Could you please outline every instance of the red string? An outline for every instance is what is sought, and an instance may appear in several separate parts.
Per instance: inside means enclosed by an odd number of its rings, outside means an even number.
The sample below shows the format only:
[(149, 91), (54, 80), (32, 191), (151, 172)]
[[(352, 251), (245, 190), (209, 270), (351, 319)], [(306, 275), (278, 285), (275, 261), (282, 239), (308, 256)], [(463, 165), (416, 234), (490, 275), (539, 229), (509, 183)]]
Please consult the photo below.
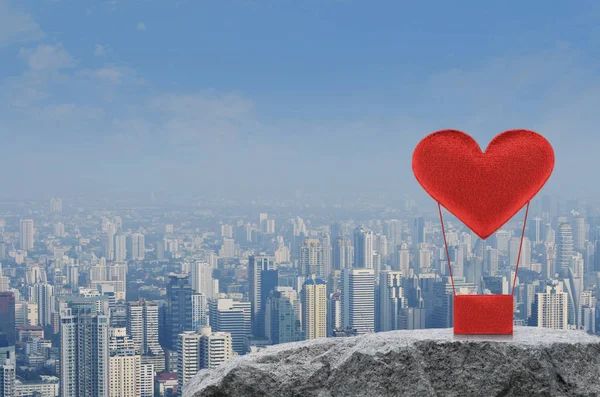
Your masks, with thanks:
[(448, 264), (450, 278), (452, 283), (453, 295), (457, 295), (456, 294), (453, 277), (452, 272), (451, 264), (449, 256), (449, 252), (446, 237), (444, 225), (442, 217), (441, 205), (438, 201), (438, 207), (443, 236)]
[[(451, 265), (445, 231), (441, 208), (441, 205), (438, 201), (438, 208), (442, 230), (446, 254), (448, 263), (449, 273), (452, 285), (453, 293), (456, 296), (456, 292), (453, 277)], [(514, 295), (514, 292), (517, 274), (520, 261), (523, 240), (525, 231), (529, 208), (530, 202), (528, 201), (526, 205), (526, 210), (525, 217), (520, 240), (520, 244), (518, 254), (516, 265), (515, 275), (514, 276), (512, 290), (511, 294)]]
[(516, 265), (515, 275), (514, 276), (512, 288), (512, 293), (510, 294), (514, 295), (515, 286), (517, 275), (520, 259), (523, 240), (524, 235), (525, 231), (528, 214), (529, 206), (529, 202), (528, 200), (526, 208), (526, 212), (521, 236), (520, 243)]

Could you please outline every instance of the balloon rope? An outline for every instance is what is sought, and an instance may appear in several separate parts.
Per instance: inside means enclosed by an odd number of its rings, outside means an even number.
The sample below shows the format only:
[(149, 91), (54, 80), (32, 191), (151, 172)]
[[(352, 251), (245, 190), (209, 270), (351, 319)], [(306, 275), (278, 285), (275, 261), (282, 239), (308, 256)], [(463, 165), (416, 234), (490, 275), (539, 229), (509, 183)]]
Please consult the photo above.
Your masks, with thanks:
[(528, 200), (526, 208), (526, 212), (522, 230), (519, 249), (518, 254), (518, 256), (516, 264), (515, 274), (513, 280), (512, 291), (512, 295), (514, 295), (515, 286), (517, 275), (520, 260), (522, 247), (523, 239), (525, 231), (528, 214), (529, 206), (530, 202)]
[(438, 208), (440, 219), (445, 248), (448, 265), (449, 273), (452, 285), (453, 295), (457, 295), (456, 294), (452, 272), (452, 269), (450, 260), (448, 247), (447, 243), (446, 236), (443, 219), (442, 216), (441, 205), (438, 201)]

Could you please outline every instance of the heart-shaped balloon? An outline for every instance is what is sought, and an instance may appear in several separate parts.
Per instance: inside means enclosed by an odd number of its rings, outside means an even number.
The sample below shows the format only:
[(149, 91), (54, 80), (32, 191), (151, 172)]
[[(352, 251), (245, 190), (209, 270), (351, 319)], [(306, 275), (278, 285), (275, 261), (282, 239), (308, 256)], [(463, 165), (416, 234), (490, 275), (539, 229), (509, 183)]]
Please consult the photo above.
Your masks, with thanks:
[(441, 130), (426, 136), (417, 146), (413, 154), (412, 166), (415, 177), (428, 194), (453, 214), (482, 239), (486, 239), (501, 227), (538, 193), (552, 174), (555, 160), (553, 148), (545, 138), (536, 132), (525, 130), (512, 130), (501, 133), (492, 140), (484, 152), (473, 138), (465, 133), (457, 130)]

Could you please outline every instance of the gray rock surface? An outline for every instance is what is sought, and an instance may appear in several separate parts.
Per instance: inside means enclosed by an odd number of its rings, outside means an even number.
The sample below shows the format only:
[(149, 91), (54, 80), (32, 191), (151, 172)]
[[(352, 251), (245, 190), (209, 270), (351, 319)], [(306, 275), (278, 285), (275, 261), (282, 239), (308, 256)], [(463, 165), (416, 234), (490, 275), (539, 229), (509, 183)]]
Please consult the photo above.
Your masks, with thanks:
[(273, 346), (260, 352), (236, 358), (214, 370), (201, 370), (184, 388), (183, 397), (313, 396), (317, 397), (386, 396), (482, 396), (486, 397), (533, 396), (600, 396), (600, 338), (577, 331), (563, 331), (529, 327), (516, 327), (513, 336), (454, 336), (452, 329), (436, 329), (388, 332), (348, 338), (328, 338)]

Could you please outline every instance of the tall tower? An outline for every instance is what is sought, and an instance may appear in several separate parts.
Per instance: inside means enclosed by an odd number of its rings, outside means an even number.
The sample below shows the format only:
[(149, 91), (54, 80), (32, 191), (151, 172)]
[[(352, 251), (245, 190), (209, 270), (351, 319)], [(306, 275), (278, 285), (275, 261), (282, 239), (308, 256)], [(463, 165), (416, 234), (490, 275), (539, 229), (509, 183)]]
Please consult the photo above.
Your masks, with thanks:
[(417, 217), (414, 219), (413, 236), (413, 246), (416, 247), (425, 242), (425, 229), (424, 218), (422, 217)]
[(203, 369), (213, 369), (224, 363), (233, 357), (232, 341), (230, 333), (222, 332), (211, 332), (211, 327), (203, 327), (201, 330), (202, 337), (200, 341), (200, 367)]
[(244, 355), (247, 351), (248, 338), (251, 332), (251, 307), (250, 302), (237, 301), (229, 298), (220, 298), (209, 301), (209, 318), (212, 329), (218, 332), (229, 332), (232, 337), (233, 350), (239, 355)]
[(256, 336), (265, 336), (265, 325), (264, 314), (266, 306), (266, 299), (271, 291), (275, 289), (278, 284), (278, 273), (275, 269), (275, 264), (272, 257), (263, 255), (258, 255), (249, 257), (248, 271), (249, 293), (249, 297), (251, 305), (251, 314), (252, 334)]
[(127, 250), (126, 235), (121, 232), (117, 232), (114, 237), (114, 258), (115, 262), (124, 262), (127, 257)]
[(26, 251), (32, 250), (34, 247), (34, 221), (31, 219), (25, 219), (20, 221), (20, 249)]
[(556, 269), (561, 275), (561, 277), (568, 277), (568, 270), (574, 251), (574, 243), (571, 225), (567, 223), (560, 223), (557, 240)]
[(141, 397), (140, 386), (141, 357), (136, 351), (135, 344), (128, 335), (125, 328), (111, 328), (109, 331), (109, 345), (110, 397), (131, 397), (129, 396)]
[(15, 298), (13, 292), (8, 291), (6, 292), (0, 292), (0, 333), (6, 334), (7, 341), (10, 346), (15, 346), (16, 340), (15, 308)]
[(108, 261), (114, 260), (114, 254), (115, 256), (114, 249), (115, 237), (117, 229), (115, 224), (111, 222), (107, 222), (106, 227), (106, 232), (104, 244), (104, 255)]
[(265, 336), (274, 344), (293, 342), (302, 340), (302, 333), (300, 317), (298, 315), (300, 303), (297, 298), (297, 292), (291, 287), (277, 287), (277, 289), (271, 292), (268, 297), (265, 313)]
[(354, 267), (359, 268), (373, 269), (373, 258), (374, 254), (373, 237), (373, 231), (362, 228), (357, 228), (354, 232)]
[(74, 297), (64, 301), (65, 305), (61, 311), (60, 322), (61, 355), (60, 359), (61, 365), (61, 397), (109, 397), (109, 352), (108, 348), (109, 334), (109, 317), (103, 313), (98, 311), (100, 297), (89, 298)]
[(399, 315), (402, 308), (407, 307), (402, 286), (402, 277), (403, 273), (399, 271), (382, 271), (380, 274), (379, 289), (379, 331), (384, 332), (399, 329)]
[(574, 250), (579, 252), (583, 252), (585, 248), (586, 234), (586, 227), (585, 218), (580, 215), (576, 215), (572, 220), (572, 225), (573, 239), (574, 247), (573, 245)]
[(175, 351), (178, 345), (178, 335), (186, 331), (191, 331), (193, 318), (192, 313), (192, 298), (193, 290), (189, 282), (189, 276), (185, 275), (173, 275), (169, 276), (170, 280), (167, 289), (167, 349)]
[(326, 284), (323, 280), (319, 279), (313, 274), (311, 278), (304, 283), (302, 294), (302, 303), (303, 319), (302, 323), (305, 339), (313, 339), (327, 336), (327, 291)]
[(145, 236), (140, 233), (134, 233), (128, 236), (127, 253), (130, 259), (135, 260), (144, 260), (145, 256)]
[(351, 329), (356, 329), (359, 334), (374, 332), (375, 324), (374, 269), (355, 268), (353, 269), (344, 269), (342, 272), (342, 309), (343, 327)]
[(354, 248), (350, 239), (342, 237), (339, 237), (333, 241), (333, 261), (332, 266), (334, 270), (340, 270), (345, 268), (349, 268), (353, 267), (354, 253)]
[(309, 238), (305, 239), (303, 244), (300, 248), (300, 261), (299, 265), (300, 269), (300, 274), (306, 277), (309, 277), (314, 274), (321, 278), (327, 278), (326, 274), (324, 252), (323, 246), (319, 239)]
[(203, 293), (206, 297), (211, 298), (215, 297), (216, 294), (213, 291), (213, 269), (210, 263), (202, 262), (194, 262), (191, 266), (191, 276), (192, 288), (195, 293)]
[(545, 292), (537, 293), (535, 300), (532, 306), (532, 316), (529, 325), (539, 327), (559, 329), (568, 329), (568, 294), (564, 291), (560, 282), (556, 284), (546, 286)]
[(50, 212), (53, 214), (61, 214), (62, 212), (63, 202), (62, 204), (62, 199), (58, 197), (52, 197), (50, 203)]

